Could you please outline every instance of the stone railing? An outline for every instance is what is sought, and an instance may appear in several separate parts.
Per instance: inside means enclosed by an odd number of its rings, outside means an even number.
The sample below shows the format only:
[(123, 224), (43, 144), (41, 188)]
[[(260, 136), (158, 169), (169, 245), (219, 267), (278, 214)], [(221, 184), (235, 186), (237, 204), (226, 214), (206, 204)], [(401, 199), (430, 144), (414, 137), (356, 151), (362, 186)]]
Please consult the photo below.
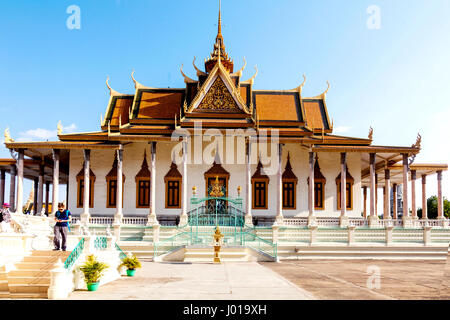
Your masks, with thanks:
[(114, 221), (114, 217), (90, 217), (89, 219), (89, 223), (91, 224), (100, 225), (112, 225)]
[(122, 222), (123, 225), (146, 225), (148, 220), (148, 218), (146, 217), (123, 217)]
[(305, 226), (309, 223), (308, 222), (307, 218), (284, 218), (283, 221), (284, 225), (291, 226)]

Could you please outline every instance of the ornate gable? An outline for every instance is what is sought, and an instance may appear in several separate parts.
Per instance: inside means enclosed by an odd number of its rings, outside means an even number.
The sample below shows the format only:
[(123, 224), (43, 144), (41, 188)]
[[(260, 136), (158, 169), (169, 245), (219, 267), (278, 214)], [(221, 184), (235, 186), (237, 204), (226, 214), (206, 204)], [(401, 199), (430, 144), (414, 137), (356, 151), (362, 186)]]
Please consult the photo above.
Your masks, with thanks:
[(204, 111), (239, 111), (240, 109), (221, 78), (222, 77), (217, 77), (213, 84), (199, 105), (197, 109)]
[(221, 113), (225, 112), (234, 113), (242, 113), (250, 115), (251, 113), (240, 95), (240, 93), (227, 71), (219, 60), (205, 81), (195, 97), (192, 101), (190, 106), (186, 109), (186, 113), (197, 112), (217, 112)]

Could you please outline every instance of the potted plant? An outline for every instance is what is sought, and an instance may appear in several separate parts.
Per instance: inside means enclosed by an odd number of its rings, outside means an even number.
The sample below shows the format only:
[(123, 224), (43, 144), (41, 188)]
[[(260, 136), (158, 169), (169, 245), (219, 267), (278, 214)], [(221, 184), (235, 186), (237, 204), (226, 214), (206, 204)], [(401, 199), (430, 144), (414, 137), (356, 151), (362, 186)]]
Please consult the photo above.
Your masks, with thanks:
[(108, 264), (98, 261), (94, 255), (87, 256), (85, 264), (80, 267), (80, 270), (83, 272), (88, 291), (96, 291), (98, 287), (99, 282), (105, 271), (109, 266)]
[(130, 276), (134, 276), (137, 268), (141, 268), (141, 264), (137, 257), (134, 255), (130, 255), (123, 259), (121, 265), (120, 264), (121, 268), (123, 266), (127, 267), (127, 275)]

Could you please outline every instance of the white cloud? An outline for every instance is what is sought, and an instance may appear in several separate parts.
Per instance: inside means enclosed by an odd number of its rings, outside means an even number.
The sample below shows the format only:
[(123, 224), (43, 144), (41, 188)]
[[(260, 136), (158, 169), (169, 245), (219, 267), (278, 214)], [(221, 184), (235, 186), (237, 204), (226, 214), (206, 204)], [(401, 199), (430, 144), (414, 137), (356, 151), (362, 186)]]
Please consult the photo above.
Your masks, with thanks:
[[(31, 129), (24, 132), (20, 132), (19, 137), (15, 140), (20, 141), (39, 141), (46, 140), (57, 139), (57, 130), (51, 130), (39, 128), (35, 129)], [(69, 133), (74, 132), (77, 128), (75, 124), (71, 124), (71, 125), (65, 127), (65, 126), (62, 127), (63, 133)]]
[(333, 129), (333, 133), (340, 133), (340, 134), (349, 132), (351, 128), (352, 127), (346, 126), (338, 126), (334, 128)]

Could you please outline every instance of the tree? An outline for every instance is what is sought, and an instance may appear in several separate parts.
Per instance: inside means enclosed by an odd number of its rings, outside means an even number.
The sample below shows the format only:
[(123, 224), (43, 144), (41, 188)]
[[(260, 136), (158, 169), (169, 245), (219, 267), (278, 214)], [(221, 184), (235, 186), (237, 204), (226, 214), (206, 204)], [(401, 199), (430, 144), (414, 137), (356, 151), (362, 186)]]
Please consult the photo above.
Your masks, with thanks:
[[(438, 215), (438, 201), (437, 196), (431, 196), (431, 197), (427, 199), (427, 214), (429, 219), (436, 219)], [(443, 204), (444, 215), (445, 217), (450, 218), (450, 201), (448, 200), (444, 197)], [(422, 208), (417, 209), (418, 217), (422, 219)]]
[(450, 218), (450, 201), (448, 200), (444, 197), (444, 213), (445, 217)]

